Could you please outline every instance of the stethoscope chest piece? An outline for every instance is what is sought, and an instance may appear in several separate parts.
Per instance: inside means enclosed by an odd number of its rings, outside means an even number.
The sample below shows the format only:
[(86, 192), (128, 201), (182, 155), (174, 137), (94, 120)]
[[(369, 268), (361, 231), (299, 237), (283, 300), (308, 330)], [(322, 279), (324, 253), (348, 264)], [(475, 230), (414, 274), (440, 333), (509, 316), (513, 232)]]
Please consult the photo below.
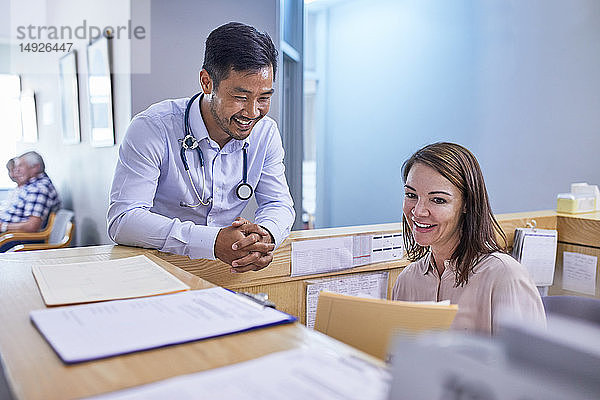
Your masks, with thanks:
[(199, 144), (197, 139), (191, 134), (187, 134), (181, 141), (182, 145), (183, 148), (187, 150), (188, 149), (192, 150), (198, 148)]
[(242, 200), (247, 200), (252, 196), (253, 192), (253, 190), (251, 186), (247, 183), (241, 183), (237, 186), (236, 191), (237, 197)]

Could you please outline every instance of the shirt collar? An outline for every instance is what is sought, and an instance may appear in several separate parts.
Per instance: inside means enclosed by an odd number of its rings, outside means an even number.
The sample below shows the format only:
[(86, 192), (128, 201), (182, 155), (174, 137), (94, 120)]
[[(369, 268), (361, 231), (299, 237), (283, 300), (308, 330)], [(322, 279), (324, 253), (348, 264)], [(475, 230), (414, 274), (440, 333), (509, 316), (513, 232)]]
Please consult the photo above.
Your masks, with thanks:
[[(27, 185), (34, 183), (39, 180), (45, 177), (46, 176), (45, 172), (43, 172), (31, 178), (26, 184)], [(25, 186), (24, 184), (23, 186)]]
[(421, 267), (421, 272), (423, 275), (427, 275), (430, 271), (433, 271), (433, 265), (431, 261), (431, 252), (429, 251), (424, 257)]
[[(199, 142), (206, 141), (210, 144), (211, 147), (218, 149), (219, 145), (214, 140), (210, 138), (205, 124), (200, 111), (200, 102), (204, 95), (199, 95), (194, 101), (190, 109), (190, 126), (194, 135)], [(250, 143), (249, 141), (251, 134), (245, 140), (239, 140), (233, 139), (226, 143), (226, 145), (220, 151), (225, 154), (234, 152), (240, 150), (244, 147), (247, 147)], [(257, 127), (255, 125), (253, 129)]]

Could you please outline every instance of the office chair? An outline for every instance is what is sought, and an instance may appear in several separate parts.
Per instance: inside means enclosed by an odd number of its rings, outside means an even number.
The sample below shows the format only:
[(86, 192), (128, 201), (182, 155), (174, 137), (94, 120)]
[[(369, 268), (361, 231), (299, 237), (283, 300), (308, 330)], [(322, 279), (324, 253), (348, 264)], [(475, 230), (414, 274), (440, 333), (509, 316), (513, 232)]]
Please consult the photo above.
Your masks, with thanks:
[(542, 300), (547, 314), (558, 314), (562, 316), (583, 320), (597, 324), (600, 324), (600, 299), (580, 296), (543, 296)]
[[(73, 211), (62, 209), (57, 212), (50, 214), (45, 229), (39, 232), (27, 233), (29, 232), (13, 232), (0, 236), (0, 247), (11, 242), (15, 242), (14, 246), (10, 248), (7, 252), (49, 249), (68, 247), (72, 239), (74, 227), (72, 220), (74, 215)], [(21, 242), (34, 242), (24, 244)]]

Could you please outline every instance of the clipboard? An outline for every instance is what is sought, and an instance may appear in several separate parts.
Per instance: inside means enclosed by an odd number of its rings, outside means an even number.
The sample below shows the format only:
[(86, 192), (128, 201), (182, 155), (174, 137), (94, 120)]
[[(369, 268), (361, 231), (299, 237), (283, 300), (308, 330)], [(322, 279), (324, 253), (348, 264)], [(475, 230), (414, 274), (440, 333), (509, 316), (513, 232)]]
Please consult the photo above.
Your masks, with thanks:
[(554, 277), (557, 247), (557, 230), (551, 229), (539, 229), (535, 220), (533, 219), (526, 224), (526, 227), (516, 229), (514, 238), (512, 256), (526, 268), (535, 285), (539, 287), (547, 287), (552, 285)]
[(65, 363), (76, 363), (215, 337), (276, 325), (290, 323), (296, 321), (295, 317), (269, 307), (262, 306), (224, 288), (217, 287), (208, 289), (188, 291), (174, 294), (62, 307), (32, 311), (29, 317), (42, 335)]

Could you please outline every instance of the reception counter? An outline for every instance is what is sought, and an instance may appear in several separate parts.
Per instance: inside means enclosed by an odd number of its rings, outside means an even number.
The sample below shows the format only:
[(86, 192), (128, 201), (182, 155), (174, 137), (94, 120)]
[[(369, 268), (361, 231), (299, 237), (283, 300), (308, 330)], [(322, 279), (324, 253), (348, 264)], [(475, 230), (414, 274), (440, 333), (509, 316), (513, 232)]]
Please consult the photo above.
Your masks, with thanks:
[[(311, 347), (355, 355), (375, 364), (379, 362), (356, 350), (307, 328), (298, 323), (274, 327), (68, 366), (63, 364), (30, 322), (29, 311), (45, 307), (31, 272), (31, 265), (81, 262), (113, 259), (143, 254), (149, 256), (169, 272), (196, 290), (219, 285), (230, 289), (268, 293), (279, 309), (297, 316), (302, 323), (306, 321), (306, 283), (316, 279), (359, 276), (376, 272), (387, 273), (387, 291), (388, 295), (397, 276), (409, 262), (404, 258), (383, 262), (377, 262), (337, 271), (292, 277), (291, 259), (293, 242), (360, 235), (395, 235), (402, 231), (400, 223), (293, 232), (276, 252), (272, 265), (262, 271), (239, 274), (231, 273), (228, 266), (219, 261), (197, 260), (156, 251), (122, 246), (102, 246), (4, 254), (0, 256), (0, 353), (6, 377), (17, 398), (32, 399), (76, 398), (139, 385), (183, 374), (211, 369), (256, 358), (273, 352), (300, 347)], [(600, 297), (597, 259), (600, 255), (600, 213), (576, 215), (558, 214), (551, 210), (497, 215), (497, 219), (505, 232), (510, 248), (516, 227), (523, 227), (535, 220), (537, 228), (558, 229), (558, 251), (554, 285), (549, 289), (550, 294), (584, 294), (567, 290), (562, 287), (562, 258), (565, 251), (596, 257), (595, 294), (587, 296)]]
[[(342, 270), (303, 276), (291, 276), (292, 243), (300, 241), (373, 234), (391, 234), (402, 233), (401, 223), (383, 224), (296, 231), (289, 236), (275, 252), (272, 264), (264, 270), (239, 274), (232, 274), (228, 266), (220, 261), (200, 260), (191, 260), (187, 257), (158, 252), (154, 253), (162, 259), (212, 283), (234, 290), (268, 294), (270, 299), (276, 303), (278, 308), (299, 318), (302, 323), (306, 322), (306, 284), (314, 280), (381, 272), (388, 272), (387, 292), (389, 297), (394, 283), (399, 273), (409, 262), (404, 258), (392, 261), (374, 263)], [(516, 227), (524, 227), (534, 219), (538, 228), (557, 229), (557, 214), (553, 211), (535, 211), (496, 215), (507, 237), (508, 246), (512, 247)]]

